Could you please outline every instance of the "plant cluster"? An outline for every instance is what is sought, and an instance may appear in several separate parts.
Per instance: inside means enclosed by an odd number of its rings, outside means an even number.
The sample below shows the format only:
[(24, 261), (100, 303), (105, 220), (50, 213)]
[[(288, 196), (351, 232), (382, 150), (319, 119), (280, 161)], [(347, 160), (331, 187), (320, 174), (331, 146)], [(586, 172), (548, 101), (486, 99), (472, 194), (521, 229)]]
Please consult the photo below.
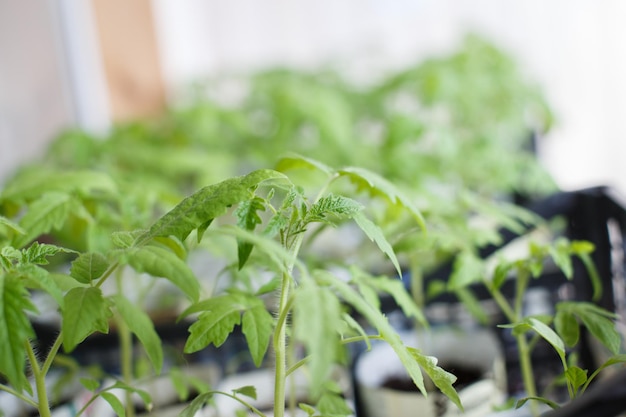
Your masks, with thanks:
[[(380, 339), (390, 344), (416, 385), (426, 395), (423, 372), (459, 407), (463, 407), (452, 385), (455, 377), (437, 365), (437, 359), (404, 344), (380, 308), (382, 297), (391, 297), (405, 314), (421, 326), (428, 326), (421, 308), (428, 299), (420, 277), (445, 262), (455, 261), (456, 269), (445, 287), (473, 305), (468, 285), (483, 281), (504, 312), (521, 344), (526, 331), (533, 330), (558, 350), (572, 395), (584, 390), (595, 374), (588, 376), (566, 355), (565, 346), (576, 345), (577, 318), (615, 354), (619, 346), (608, 324), (615, 317), (586, 303), (562, 303), (555, 317), (523, 317), (518, 307), (530, 277), (540, 275), (543, 260), (550, 255), (567, 274), (571, 255), (587, 259), (590, 248), (580, 241), (533, 247), (531, 258), (518, 262), (501, 261), (494, 271), (475, 255), (480, 247), (501, 242), (501, 227), (521, 234), (541, 221), (512, 201), (513, 194), (537, 195), (554, 189), (527, 146), (532, 134), (549, 128), (552, 116), (536, 88), (525, 81), (512, 60), (486, 41), (470, 36), (456, 54), (428, 61), (367, 86), (351, 86), (335, 72), (266, 71), (236, 80), (236, 98), (210, 92), (156, 120), (118, 125), (102, 138), (80, 131), (67, 132), (55, 140), (40, 161), (22, 166), (0, 191), (0, 390), (9, 392), (48, 417), (55, 402), (48, 378), (53, 368), (77, 369), (71, 353), (92, 335), (116, 330), (120, 345), (120, 369), (114, 383), (105, 383), (101, 374), (76, 376), (92, 395), (79, 414), (100, 398), (108, 402), (117, 415), (134, 415), (133, 396), (138, 396), (150, 409), (150, 393), (138, 388), (134, 340), (138, 341), (154, 373), (171, 372), (183, 397), (188, 394), (178, 372), (169, 364), (146, 301), (156, 282), (165, 281), (183, 304), (178, 319), (190, 326), (184, 352), (191, 353), (222, 344), (240, 327), (254, 365), (274, 368), (274, 416), (298, 407), (310, 416), (351, 415), (341, 391), (328, 377), (334, 367), (348, 362), (347, 344)], [(58, 315), (58, 335), (50, 347), (39, 348), (33, 324), (45, 314), (30, 298), (33, 293), (46, 294)], [(306, 370), (311, 394), (304, 400), (291, 397), (288, 380), (296, 371)], [(261, 417), (265, 414), (247, 399), (255, 395), (254, 387), (244, 387), (224, 393)], [(191, 257), (220, 258), (225, 268), (213, 276), (192, 266)], [(191, 416), (215, 396), (213, 387), (203, 387), (182, 415)], [(518, 293), (512, 304), (498, 292), (509, 272), (517, 271)], [(337, 250), (355, 232), (361, 236), (351, 248)], [(397, 276), (409, 270), (411, 278), (411, 293)], [(529, 384), (528, 397), (537, 396)]]

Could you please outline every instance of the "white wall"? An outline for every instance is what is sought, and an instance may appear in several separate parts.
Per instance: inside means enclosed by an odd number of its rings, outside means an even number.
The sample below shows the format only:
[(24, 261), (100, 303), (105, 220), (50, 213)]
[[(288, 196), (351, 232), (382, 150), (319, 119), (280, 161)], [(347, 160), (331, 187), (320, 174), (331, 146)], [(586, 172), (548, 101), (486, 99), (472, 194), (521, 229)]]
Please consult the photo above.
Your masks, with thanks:
[(58, 33), (54, 23), (54, 12), (46, 2), (15, 0), (1, 0), (0, 5), (0, 180), (9, 173), (22, 162), (38, 155), (42, 152), (50, 136), (60, 128), (73, 120), (62, 62), (57, 43)]
[(447, 50), (469, 29), (477, 30), (509, 50), (537, 81), (545, 87), (546, 94), (558, 115), (558, 126), (541, 144), (541, 157), (562, 188), (571, 189), (602, 184), (614, 185), (624, 193), (626, 188), (626, 122), (626, 53), (623, 43), (626, 38), (626, 3), (621, 0), (594, 2), (579, 0), (417, 0), (264, 0), (189, 0), (182, 2), (154, 0), (163, 54), (163, 65), (167, 81), (173, 86), (208, 73), (256, 68), (279, 63), (300, 66), (314, 65), (328, 61), (340, 62), (357, 77), (399, 67), (420, 58)]

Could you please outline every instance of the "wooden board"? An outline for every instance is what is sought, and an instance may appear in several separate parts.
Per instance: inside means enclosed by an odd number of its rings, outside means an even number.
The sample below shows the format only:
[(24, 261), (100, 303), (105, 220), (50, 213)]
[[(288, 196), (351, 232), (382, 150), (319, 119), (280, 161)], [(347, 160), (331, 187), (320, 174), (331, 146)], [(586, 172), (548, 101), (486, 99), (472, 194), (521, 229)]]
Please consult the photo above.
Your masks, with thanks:
[(151, 0), (92, 0), (94, 16), (108, 90), (112, 120), (117, 121), (156, 116), (162, 112), (166, 103), (166, 95), (160, 65), (158, 47), (153, 18)]

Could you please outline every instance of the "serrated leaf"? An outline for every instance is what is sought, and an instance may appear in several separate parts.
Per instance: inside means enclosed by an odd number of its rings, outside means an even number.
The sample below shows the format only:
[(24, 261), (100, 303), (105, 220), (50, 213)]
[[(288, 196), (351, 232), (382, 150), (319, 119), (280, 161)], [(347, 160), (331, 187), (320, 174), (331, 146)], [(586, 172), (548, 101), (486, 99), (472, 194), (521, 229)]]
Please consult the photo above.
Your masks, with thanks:
[(253, 189), (264, 181), (280, 179), (288, 179), (280, 172), (269, 170), (258, 170), (244, 176), (231, 178), (216, 184), (205, 187), (183, 200), (175, 207), (163, 216), (141, 237), (140, 241), (145, 242), (154, 237), (173, 235), (183, 241), (194, 230), (199, 228), (216, 218), (226, 213), (229, 208), (236, 204), (249, 199), (253, 196)]
[(382, 252), (386, 254), (391, 261), (399, 276), (401, 276), (402, 272), (397, 258), (390, 243), (386, 239), (381, 229), (374, 223), (366, 217), (363, 213), (359, 212), (354, 215), (354, 219), (356, 223), (367, 236), (371, 240), (375, 243)]
[(157, 374), (161, 372), (163, 361), (163, 355), (162, 342), (155, 329), (152, 321), (148, 315), (139, 307), (131, 302), (123, 296), (119, 295), (114, 297), (116, 308), (122, 318), (132, 333), (135, 334), (143, 346)]
[(111, 407), (118, 417), (122, 417), (126, 416), (125, 408), (123, 404), (120, 399), (113, 394), (109, 392), (103, 392), (99, 394), (103, 399), (109, 403)]
[(571, 312), (560, 309), (559, 310), (557, 305), (557, 309), (554, 321), (555, 329), (567, 346), (572, 347), (577, 344), (580, 336), (580, 332), (579, 325), (575, 317)]
[(343, 218), (353, 218), (358, 213), (364, 209), (364, 206), (356, 201), (349, 198), (337, 195), (330, 194), (321, 198), (314, 203), (307, 212), (304, 220), (306, 223), (313, 222), (323, 222), (330, 223), (327, 216), (331, 215)]
[(251, 398), (255, 400), (257, 399), (257, 396), (256, 387), (252, 386), (245, 386), (232, 390), (233, 394), (238, 394)]
[(155, 277), (162, 277), (170, 281), (186, 294), (193, 301), (198, 301), (200, 290), (200, 285), (193, 272), (188, 265), (172, 252), (161, 247), (150, 245), (132, 249), (127, 252), (127, 263), (136, 271), (142, 273), (147, 273)]
[(14, 247), (19, 248), (27, 244), (39, 236), (52, 230), (61, 228), (69, 215), (72, 201), (70, 196), (66, 194), (49, 192), (41, 196), (40, 198), (29, 205), (28, 210), (20, 220), (19, 224), (22, 229), (26, 230), (26, 233), (19, 235), (14, 238), (12, 243)]
[(25, 345), (31, 337), (34, 337), (34, 332), (25, 310), (36, 311), (35, 307), (30, 300), (29, 294), (17, 277), (0, 273), (0, 374), (4, 375), (11, 385), (20, 392), (28, 385), (25, 375), (25, 362), (26, 354)]
[(256, 366), (259, 367), (261, 364), (267, 351), (272, 333), (274, 320), (271, 314), (267, 311), (263, 305), (259, 305), (244, 312), (242, 319), (242, 331), (246, 339), (250, 353)]
[(29, 263), (43, 265), (50, 264), (47, 258), (55, 255), (59, 253), (77, 253), (73, 250), (50, 244), (40, 244), (39, 242), (35, 242), (26, 249), (22, 250), (22, 256), (21, 263)]
[(373, 172), (363, 168), (357, 167), (347, 167), (337, 171), (341, 176), (347, 176), (351, 181), (358, 185), (367, 187), (371, 193), (382, 195), (394, 204), (399, 204), (410, 212), (420, 227), (425, 230), (426, 226), (423, 217), (410, 198), (402, 192), (393, 184), (386, 179)]
[(89, 335), (97, 331), (103, 333), (108, 333), (109, 326), (108, 321), (112, 314), (110, 308), (111, 302), (104, 298), (100, 289), (95, 287), (79, 287), (71, 290), (64, 296), (64, 304), (65, 308), (62, 311), (62, 329), (64, 336), (63, 344), (66, 352), (70, 352)]
[(233, 330), (235, 326), (240, 324), (241, 320), (241, 306), (228, 303), (215, 303), (209, 311), (200, 314), (196, 322), (191, 325), (189, 329), (190, 334), (186, 342), (184, 349), (184, 353), (192, 353), (200, 350), (212, 344), (218, 347), (222, 345)]
[(332, 365), (336, 357), (337, 347), (339, 336), (337, 318), (341, 316), (341, 309), (339, 301), (335, 295), (331, 292), (329, 287), (317, 287), (312, 282), (307, 280), (299, 287), (295, 297), (293, 314), (294, 318), (293, 327), (296, 339), (302, 342), (311, 358), (309, 364), (311, 379), (311, 386), (314, 393), (319, 393), (322, 383), (327, 379)]
[(452, 384), (458, 379), (452, 374), (437, 366), (437, 358), (422, 354), (419, 350), (412, 348), (408, 348), (411, 355), (431, 379), (437, 388), (445, 395), (461, 410), (463, 410), (463, 406), (457, 393)]
[(109, 263), (105, 256), (99, 253), (83, 253), (71, 263), (70, 274), (73, 278), (82, 283), (88, 284), (102, 276), (104, 272), (108, 269)]

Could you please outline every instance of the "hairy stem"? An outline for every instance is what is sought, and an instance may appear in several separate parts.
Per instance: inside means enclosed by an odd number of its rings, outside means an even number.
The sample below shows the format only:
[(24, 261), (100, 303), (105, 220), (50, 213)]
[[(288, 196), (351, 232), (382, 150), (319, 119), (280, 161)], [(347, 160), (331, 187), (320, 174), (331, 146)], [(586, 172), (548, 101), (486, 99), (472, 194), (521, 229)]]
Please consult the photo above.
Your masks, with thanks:
[[(283, 320), (282, 323), (278, 323), (275, 332), (273, 340), (273, 346), (275, 357), (275, 373), (274, 396), (274, 417), (284, 417), (285, 405), (285, 387), (287, 374), (286, 371), (286, 347), (287, 343), (285, 322)], [(286, 308), (288, 304), (290, 286), (291, 284), (291, 277), (286, 273), (283, 274), (279, 305), (279, 317), (286, 317)]]
[(51, 417), (51, 413), (50, 408), (46, 386), (46, 374), (42, 372), (32, 346), (29, 342), (25, 342), (27, 353), (34, 379), (35, 379), (37, 398), (37, 405), (38, 411), (41, 417)]

